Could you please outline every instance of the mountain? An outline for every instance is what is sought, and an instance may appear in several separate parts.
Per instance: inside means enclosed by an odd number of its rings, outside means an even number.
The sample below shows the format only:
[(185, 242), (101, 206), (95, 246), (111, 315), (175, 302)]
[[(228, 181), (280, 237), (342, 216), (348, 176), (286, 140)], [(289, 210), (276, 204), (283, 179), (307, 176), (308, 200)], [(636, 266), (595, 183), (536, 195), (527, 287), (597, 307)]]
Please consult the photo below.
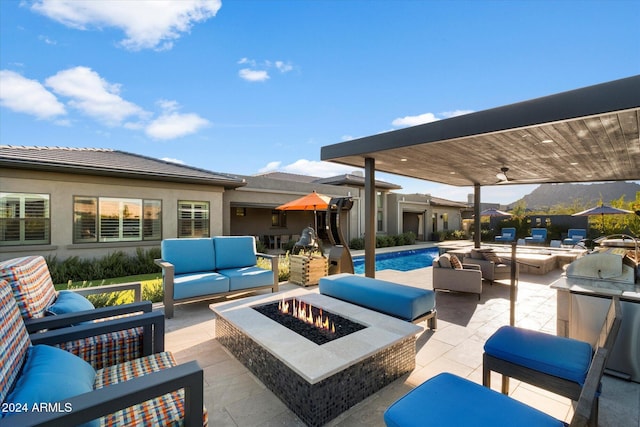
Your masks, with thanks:
[(543, 210), (547, 208), (559, 205), (570, 206), (575, 205), (580, 208), (587, 208), (595, 206), (601, 201), (608, 205), (613, 200), (619, 199), (623, 195), (625, 196), (624, 201), (636, 200), (636, 193), (640, 191), (640, 184), (633, 182), (606, 182), (608, 183), (586, 184), (543, 184), (521, 199), (508, 205), (511, 207), (520, 201), (524, 201), (526, 208), (534, 210)]

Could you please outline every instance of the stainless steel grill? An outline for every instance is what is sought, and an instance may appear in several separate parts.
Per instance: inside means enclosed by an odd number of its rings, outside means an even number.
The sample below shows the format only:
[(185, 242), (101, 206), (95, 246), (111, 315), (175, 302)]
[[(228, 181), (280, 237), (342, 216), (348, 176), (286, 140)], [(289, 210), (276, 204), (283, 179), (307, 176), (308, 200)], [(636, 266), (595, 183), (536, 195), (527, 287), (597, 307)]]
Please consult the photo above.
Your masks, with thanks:
[(623, 314), (623, 323), (607, 365), (609, 372), (640, 383), (640, 272), (638, 262), (638, 240), (629, 236), (614, 236), (610, 236), (602, 240), (597, 250), (578, 259), (567, 266), (564, 279), (571, 292), (571, 310), (569, 324), (569, 336), (591, 342), (596, 337), (607, 309), (612, 294), (620, 297)]

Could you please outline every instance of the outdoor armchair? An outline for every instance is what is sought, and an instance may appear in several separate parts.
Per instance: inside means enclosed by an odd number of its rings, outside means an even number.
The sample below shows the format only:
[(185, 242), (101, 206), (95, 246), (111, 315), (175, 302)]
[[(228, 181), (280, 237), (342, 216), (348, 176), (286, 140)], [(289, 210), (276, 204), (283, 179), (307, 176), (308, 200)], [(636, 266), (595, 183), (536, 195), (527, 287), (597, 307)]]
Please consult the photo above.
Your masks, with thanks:
[(511, 242), (515, 240), (516, 234), (516, 229), (512, 227), (508, 227), (506, 228), (502, 228), (501, 233), (502, 234), (495, 237), (495, 241), (502, 242)]
[(567, 238), (564, 239), (562, 243), (565, 245), (571, 245), (571, 246), (575, 245), (587, 237), (586, 229), (569, 229), (568, 231)]
[[(500, 257), (490, 248), (484, 249), (472, 249), (470, 253), (464, 256), (463, 261), (464, 264), (474, 264), (479, 266), (482, 272), (482, 278), (492, 283), (497, 280), (510, 280), (511, 276), (512, 262), (508, 259), (504, 259)], [(516, 279), (518, 276), (518, 270), (516, 270)]]
[(547, 229), (545, 228), (532, 228), (531, 232), (531, 236), (525, 237), (525, 244), (543, 244), (546, 242), (547, 236)]
[[(29, 256), (0, 262), (0, 279), (7, 280), (29, 333), (36, 334), (43, 330), (72, 326), (84, 322), (110, 322), (114, 317), (127, 316), (135, 317), (152, 311), (151, 302), (138, 302), (118, 306), (95, 309), (91, 303), (78, 292), (68, 291), (56, 292), (45, 259), (41, 256)], [(136, 358), (154, 351), (163, 351), (163, 340), (154, 339), (155, 330), (164, 330), (164, 324), (156, 320), (156, 326), (141, 326), (134, 323), (119, 323), (130, 327), (111, 330), (100, 335), (58, 343), (59, 347), (82, 357), (97, 369)], [(140, 283), (134, 283), (81, 289), (84, 294), (92, 292), (102, 293), (133, 289), (137, 299), (141, 298)]]
[(444, 254), (432, 262), (433, 287), (434, 291), (440, 289), (458, 292), (476, 293), (479, 300), (482, 292), (482, 273), (478, 265), (462, 264), (455, 255)]
[[(195, 361), (178, 366), (170, 352), (160, 352), (97, 370), (81, 358), (50, 344), (65, 342), (71, 339), (94, 336), (97, 329), (105, 329), (108, 322), (86, 324), (44, 332), (35, 337), (28, 334), (10, 287), (0, 278), (0, 400), (3, 410), (0, 414), (0, 426), (66, 426), (83, 424), (92, 426), (171, 425), (193, 426), (207, 424), (207, 415), (203, 408), (203, 371)], [(152, 315), (163, 319), (162, 313), (148, 313), (139, 317), (150, 323)], [(123, 318), (118, 322), (129, 322), (133, 319)]]

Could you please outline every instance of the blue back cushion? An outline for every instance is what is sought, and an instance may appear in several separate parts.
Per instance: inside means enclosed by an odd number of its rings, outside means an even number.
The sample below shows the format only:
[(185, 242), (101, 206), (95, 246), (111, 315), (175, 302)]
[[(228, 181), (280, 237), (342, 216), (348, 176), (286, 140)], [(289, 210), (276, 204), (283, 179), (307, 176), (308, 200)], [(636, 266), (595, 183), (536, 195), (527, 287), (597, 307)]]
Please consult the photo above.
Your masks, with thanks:
[(215, 251), (212, 238), (186, 238), (182, 239), (166, 239), (161, 242), (162, 255), (162, 259), (174, 265), (175, 270), (175, 274), (180, 274), (210, 271), (216, 270)]
[(218, 236), (213, 238), (214, 242), (216, 259), (216, 265), (218, 270), (233, 268), (239, 268), (252, 266), (256, 265), (257, 261), (255, 246), (255, 241), (253, 236)]
[(52, 315), (58, 315), (82, 311), (91, 310), (95, 308), (93, 304), (88, 299), (81, 295), (67, 290), (63, 290), (59, 292), (56, 302), (47, 308), (47, 314)]

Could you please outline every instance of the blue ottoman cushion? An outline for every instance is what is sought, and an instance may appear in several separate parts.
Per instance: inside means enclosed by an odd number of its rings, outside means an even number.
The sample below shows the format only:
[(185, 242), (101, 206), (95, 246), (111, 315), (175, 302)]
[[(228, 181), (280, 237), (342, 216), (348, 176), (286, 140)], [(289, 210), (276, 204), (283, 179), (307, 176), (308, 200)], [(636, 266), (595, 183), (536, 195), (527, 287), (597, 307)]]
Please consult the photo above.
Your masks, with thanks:
[(390, 427), (416, 427), (473, 426), (510, 427), (523, 424), (540, 427), (553, 426), (564, 426), (562, 422), (548, 415), (500, 393), (449, 373), (441, 373), (425, 382), (408, 393), (390, 406), (384, 413), (385, 424)]
[(573, 339), (510, 326), (503, 326), (494, 333), (486, 342), (484, 346), (484, 351), (491, 356), (551, 375), (566, 379), (583, 385), (592, 359), (592, 346), (588, 343)]
[(435, 295), (434, 291), (399, 284), (391, 282), (349, 274), (339, 274), (321, 278), (319, 282), (319, 293), (343, 300), (408, 321), (412, 321), (432, 311), (435, 307)]

